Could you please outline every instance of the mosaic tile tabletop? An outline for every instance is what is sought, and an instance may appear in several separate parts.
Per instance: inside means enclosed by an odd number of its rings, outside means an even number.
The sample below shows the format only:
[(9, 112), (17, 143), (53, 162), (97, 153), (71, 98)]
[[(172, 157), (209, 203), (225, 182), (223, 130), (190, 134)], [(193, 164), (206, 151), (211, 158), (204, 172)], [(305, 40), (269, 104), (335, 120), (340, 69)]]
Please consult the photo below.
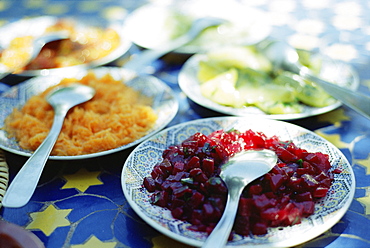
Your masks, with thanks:
[[(189, 247), (163, 235), (152, 228), (141, 219), (128, 204), (122, 192), (121, 177), (122, 166), (130, 151), (130, 150), (94, 159), (79, 161), (56, 161), (48, 163), (34, 195), (26, 206), (17, 209), (1, 208), (0, 218), (21, 226), (31, 231), (44, 243), (45, 247), (71, 247), (76, 248), (89, 247), (154, 247), (158, 248), (173, 247)], [(295, 47), (311, 50), (319, 49), (323, 53), (333, 58), (350, 64), (360, 76), (360, 91), (370, 96), (370, 74), (368, 69), (370, 65), (370, 2), (363, 0), (323, 0), (319, 1), (303, 0), (240, 0), (242, 3), (269, 13), (272, 28), (271, 37), (285, 40)], [(322, 115), (298, 120), (292, 122), (316, 133), (332, 143), (346, 156), (354, 171), (356, 180), (356, 189), (354, 199), (344, 217), (329, 230), (315, 239), (298, 247), (370, 247), (370, 121), (344, 106), (338, 109)], [(18, 18), (41, 15), (69, 16), (73, 15), (112, 19), (124, 19), (128, 13), (146, 2), (165, 2), (167, 1), (103, 0), (88, 1), (84, 0), (1, 0), (0, 5), (0, 26)], [(181, 64), (176, 63), (171, 55), (155, 63), (156, 75), (171, 87), (176, 94), (180, 103), (179, 112), (169, 126), (196, 119), (220, 115), (204, 109), (194, 104), (181, 92), (177, 82), (177, 77)], [(27, 158), (5, 153), (11, 179)], [(6, 91), (10, 86), (2, 82), (0, 91)], [(124, 59), (117, 61), (115, 65), (120, 66), (124, 63)]]

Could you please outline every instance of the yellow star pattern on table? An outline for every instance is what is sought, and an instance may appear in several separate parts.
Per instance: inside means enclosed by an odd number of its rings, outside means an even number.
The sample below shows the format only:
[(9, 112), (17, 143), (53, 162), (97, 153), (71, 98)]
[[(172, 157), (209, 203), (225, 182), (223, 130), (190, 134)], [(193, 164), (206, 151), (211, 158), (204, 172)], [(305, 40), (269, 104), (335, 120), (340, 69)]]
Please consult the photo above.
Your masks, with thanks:
[(38, 229), (40, 230), (47, 236), (54, 232), (55, 229), (59, 227), (68, 226), (71, 224), (67, 217), (72, 210), (73, 209), (58, 209), (53, 206), (55, 205), (49, 205), (47, 208), (40, 212), (29, 213), (32, 219), (31, 223), (27, 225), (26, 229)]
[(98, 178), (100, 171), (91, 171), (93, 172), (88, 171), (84, 168), (82, 168), (74, 174), (69, 175), (65, 175), (63, 176), (66, 180), (67, 181), (65, 185), (61, 188), (64, 189), (71, 188), (75, 188), (82, 192), (85, 192), (90, 186), (95, 185), (101, 185), (103, 184)]
[(357, 202), (358, 201), (363, 204), (365, 209), (365, 213), (366, 215), (370, 215), (370, 192), (369, 194), (370, 188), (369, 189), (368, 187), (366, 196), (357, 198)]
[(101, 248), (112, 248), (116, 247), (116, 242), (103, 242), (94, 236), (91, 236), (85, 244), (75, 245), (71, 245), (71, 248), (90, 248), (94, 247)]
[(341, 142), (341, 138), (340, 134), (326, 134), (319, 130), (316, 130), (315, 133), (322, 137), (333, 144), (334, 145), (338, 148), (341, 149), (348, 148), (349, 146), (349, 144), (342, 141)]
[(370, 155), (365, 159), (356, 159), (356, 162), (362, 166), (365, 167), (366, 171), (366, 175), (369, 175), (370, 173)]
[(333, 124), (336, 126), (337, 126), (343, 121), (350, 120), (350, 119), (345, 113), (344, 109), (336, 109), (338, 110), (328, 112), (328, 113), (318, 116), (318, 120), (321, 122), (328, 122)]

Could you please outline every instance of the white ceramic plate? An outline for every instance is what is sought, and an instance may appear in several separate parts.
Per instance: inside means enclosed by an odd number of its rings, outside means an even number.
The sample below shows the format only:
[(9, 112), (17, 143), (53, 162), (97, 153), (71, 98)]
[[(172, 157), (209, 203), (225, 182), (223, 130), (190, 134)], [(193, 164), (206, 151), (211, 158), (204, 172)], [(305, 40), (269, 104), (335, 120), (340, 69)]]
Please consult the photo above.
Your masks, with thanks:
[[(206, 55), (202, 54), (196, 54), (187, 60), (183, 66), (179, 74), (179, 86), (189, 99), (203, 107), (213, 110), (220, 113), (236, 116), (244, 116), (259, 115), (269, 119), (288, 120), (298, 119), (322, 114), (334, 110), (342, 104), (338, 101), (328, 106), (319, 108), (315, 107), (311, 107), (306, 105), (301, 113), (289, 114), (267, 114), (258, 108), (254, 107), (235, 108), (218, 104), (203, 96), (200, 90), (200, 85), (197, 76), (200, 61), (205, 58)], [(357, 73), (347, 64), (330, 60), (323, 59), (322, 69), (323, 73), (323, 77), (345, 87), (355, 90), (359, 87), (359, 81)]]
[[(129, 49), (132, 43), (122, 31), (123, 27), (123, 23), (118, 21), (116, 22), (109, 22), (98, 19), (88, 19), (67, 17), (64, 19), (70, 19), (76, 23), (76, 30), (82, 30), (86, 27), (90, 27), (111, 28), (119, 34), (120, 38), (120, 45), (109, 54), (107, 56), (85, 64), (52, 69), (31, 70), (23, 71), (17, 75), (24, 76), (54, 75), (64, 75), (78, 72), (82, 69), (91, 68), (107, 64), (117, 59), (125, 54)], [(35, 36), (39, 36), (43, 34), (48, 27), (53, 25), (60, 19), (53, 16), (42, 16), (33, 18), (21, 19), (10, 23), (0, 27), (0, 47), (6, 48), (13, 39), (17, 37), (30, 35)]]
[(270, 228), (267, 234), (262, 236), (244, 237), (237, 236), (235, 241), (228, 243), (227, 247), (248, 247), (252, 246), (275, 247), (287, 247), (294, 246), (312, 239), (323, 233), (337, 223), (346, 212), (353, 198), (355, 189), (355, 179), (351, 166), (345, 157), (337, 148), (327, 141), (314, 133), (298, 126), (280, 121), (261, 118), (231, 117), (219, 117), (193, 121), (177, 125), (166, 129), (147, 140), (134, 149), (125, 162), (122, 173), (122, 186), (126, 199), (137, 214), (150, 225), (164, 234), (178, 241), (194, 246), (201, 246), (206, 237), (204, 233), (191, 231), (187, 229), (191, 224), (172, 218), (170, 211), (160, 207), (152, 205), (149, 201), (150, 195), (143, 185), (144, 177), (149, 176), (155, 164), (161, 161), (163, 152), (168, 146), (178, 144), (196, 132), (201, 132), (207, 135), (216, 130), (222, 129), (227, 130), (234, 128), (244, 132), (249, 129), (265, 133), (268, 137), (276, 135), (282, 140), (292, 140), (297, 146), (312, 152), (322, 152), (329, 155), (332, 167), (339, 169), (343, 172), (334, 175), (334, 181), (326, 197), (316, 203), (314, 214), (303, 220), (301, 224), (282, 228)]
[[(176, 52), (188, 54), (207, 51), (207, 50), (216, 48), (221, 45), (228, 44), (254, 44), (264, 39), (270, 34), (271, 26), (268, 22), (269, 18), (264, 12), (241, 4), (231, 0), (227, 1), (211, 0), (196, 0), (178, 1), (174, 0), (166, 4), (153, 3), (147, 4), (134, 11), (126, 18), (124, 32), (135, 44), (145, 48), (154, 49), (163, 46), (170, 41), (186, 32), (194, 19), (207, 16), (222, 18), (229, 22), (203, 31), (195, 40), (184, 46), (176, 50)], [(182, 19), (176, 18), (173, 15), (181, 16)]]
[[(178, 102), (172, 90), (164, 83), (158, 79), (152, 76), (140, 76), (130, 80), (133, 76), (133, 73), (120, 68), (100, 67), (93, 70), (97, 76), (102, 76), (109, 72), (116, 80), (122, 80), (124, 83), (145, 95), (153, 99), (152, 107), (159, 116), (153, 128), (148, 131), (147, 135), (129, 144), (113, 149), (96, 153), (83, 155), (71, 156), (51, 156), (48, 158), (55, 160), (73, 160), (90, 158), (109, 154), (126, 149), (138, 144), (150, 136), (164, 128), (176, 115), (178, 108)], [(4, 126), (4, 119), (12, 112), (13, 108), (22, 106), (32, 96), (40, 93), (49, 87), (60, 82), (62, 78), (55, 76), (47, 76), (43, 77), (36, 77), (11, 88), (7, 91), (0, 95), (0, 104), (1, 108), (0, 117), (0, 127)], [(25, 156), (30, 156), (32, 152), (22, 149), (14, 139), (8, 139), (5, 131), (0, 129), (0, 147), (3, 149), (13, 153)], [(76, 76), (76, 78), (81, 78), (87, 73), (85, 71)]]

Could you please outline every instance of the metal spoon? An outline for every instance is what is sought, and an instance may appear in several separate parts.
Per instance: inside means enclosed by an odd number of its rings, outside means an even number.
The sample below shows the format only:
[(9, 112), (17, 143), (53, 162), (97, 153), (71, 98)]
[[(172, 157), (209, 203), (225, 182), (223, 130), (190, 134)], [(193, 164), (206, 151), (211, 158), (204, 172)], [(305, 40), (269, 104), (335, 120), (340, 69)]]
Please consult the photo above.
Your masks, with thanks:
[(58, 88), (47, 95), (46, 99), (54, 109), (54, 121), (49, 133), (43, 142), (23, 166), (11, 183), (5, 194), (2, 203), (4, 207), (21, 207), (28, 203), (36, 187), (45, 164), (59, 135), (63, 125), (64, 119), (68, 111), (73, 107), (89, 100), (95, 95), (95, 90), (91, 87), (79, 84), (76, 83), (65, 87)]
[(311, 72), (309, 68), (301, 65), (298, 60), (299, 57), (295, 49), (286, 43), (279, 41), (270, 42), (262, 51), (272, 62), (276, 67), (292, 72), (299, 75), (303, 78), (310, 81), (314, 82), (324, 89), (326, 92), (346, 105), (364, 116), (370, 119), (370, 96), (365, 95), (359, 92), (354, 91), (337, 85), (326, 81), (317, 77)]
[(221, 177), (224, 181), (228, 189), (228, 197), (225, 209), (221, 219), (216, 226), (203, 245), (202, 248), (213, 248), (222, 247), (226, 244), (236, 216), (240, 196), (243, 190), (249, 183), (270, 171), (276, 164), (277, 160), (276, 154), (270, 150), (262, 149), (264, 150), (250, 150), (239, 153), (232, 157), (222, 168)]
[(132, 70), (140, 74), (143, 70), (143, 68), (166, 54), (175, 50), (185, 45), (190, 42), (196, 37), (205, 29), (212, 26), (216, 26), (221, 24), (225, 22), (225, 20), (220, 18), (212, 17), (201, 17), (203, 18), (196, 19), (193, 23), (191, 27), (188, 32), (183, 35), (156, 49), (149, 49), (142, 52), (135, 57), (134, 57), (123, 66), (126, 69)]
[(21, 68), (25, 66), (31, 61), (37, 57), (41, 50), (47, 43), (58, 40), (66, 39), (69, 37), (68, 36), (67, 32), (61, 31), (60, 32), (56, 32), (48, 33), (37, 38), (32, 42), (32, 49), (30, 57), (21, 64), (16, 68), (9, 68), (3, 65), (0, 65), (0, 79), (1, 79), (12, 73), (18, 69)]

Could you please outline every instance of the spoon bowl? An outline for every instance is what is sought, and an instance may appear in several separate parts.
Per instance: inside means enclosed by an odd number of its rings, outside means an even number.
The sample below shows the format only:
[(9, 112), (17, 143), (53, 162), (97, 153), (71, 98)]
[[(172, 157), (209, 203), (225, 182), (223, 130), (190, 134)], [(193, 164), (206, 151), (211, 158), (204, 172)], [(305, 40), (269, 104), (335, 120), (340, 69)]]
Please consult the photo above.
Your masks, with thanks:
[(2, 203), (4, 207), (11, 207), (15, 208), (25, 206), (33, 194), (38, 182), (46, 162), (59, 135), (62, 128), (65, 117), (71, 108), (77, 105), (92, 99), (95, 94), (95, 90), (91, 87), (79, 84), (72, 84), (64, 87), (58, 87), (47, 95), (46, 99), (54, 109), (54, 119), (53, 124), (46, 138), (23, 166), (11, 183), (5, 194)]
[(278, 41), (272, 41), (265, 45), (261, 49), (263, 54), (273, 63), (275, 68), (286, 70), (296, 74), (300, 76), (304, 79), (311, 81), (315, 83), (319, 86), (323, 88), (326, 92), (349, 107), (361, 114), (365, 117), (370, 119), (370, 96), (354, 91), (330, 82), (328, 82), (316, 76), (312, 73), (310, 69), (300, 64), (298, 55), (295, 49), (288, 44), (284, 42)]
[(222, 217), (202, 247), (205, 248), (211, 248), (222, 247), (226, 244), (236, 216), (240, 196), (244, 188), (251, 182), (267, 173), (276, 165), (277, 159), (277, 155), (273, 151), (265, 149), (260, 150), (249, 150), (241, 152), (230, 158), (230, 160), (222, 167), (220, 176), (225, 183), (228, 189), (228, 196), (226, 206)]
[(62, 110), (67, 111), (72, 107), (87, 101), (91, 99), (95, 94), (95, 90), (91, 87), (80, 84), (75, 83), (70, 85), (66, 87), (58, 87), (47, 95), (46, 99), (53, 108), (57, 115), (57, 111)]

